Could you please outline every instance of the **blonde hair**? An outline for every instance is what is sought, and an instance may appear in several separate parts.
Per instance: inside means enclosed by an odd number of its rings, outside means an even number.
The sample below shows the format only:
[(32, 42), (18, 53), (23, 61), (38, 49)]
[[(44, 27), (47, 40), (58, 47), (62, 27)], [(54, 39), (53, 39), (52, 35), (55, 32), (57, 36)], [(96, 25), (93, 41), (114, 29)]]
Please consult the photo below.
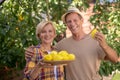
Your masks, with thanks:
[(47, 24), (51, 24), (53, 27), (55, 33), (56, 35), (56, 29), (52, 21), (43, 21), (39, 23), (38, 24), (36, 28), (36, 35), (37, 39), (39, 39), (39, 35), (43, 29)]

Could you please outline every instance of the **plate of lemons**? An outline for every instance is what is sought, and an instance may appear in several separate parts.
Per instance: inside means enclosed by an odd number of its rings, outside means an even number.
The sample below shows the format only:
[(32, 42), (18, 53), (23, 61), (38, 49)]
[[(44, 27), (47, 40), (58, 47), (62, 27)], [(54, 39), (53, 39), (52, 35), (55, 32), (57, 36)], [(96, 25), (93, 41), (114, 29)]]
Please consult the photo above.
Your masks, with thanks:
[(51, 65), (56, 65), (67, 64), (75, 60), (75, 55), (71, 53), (66, 52), (68, 51), (63, 50), (59, 52), (55, 51), (52, 51), (48, 54), (44, 56), (43, 61), (44, 63), (53, 64)]

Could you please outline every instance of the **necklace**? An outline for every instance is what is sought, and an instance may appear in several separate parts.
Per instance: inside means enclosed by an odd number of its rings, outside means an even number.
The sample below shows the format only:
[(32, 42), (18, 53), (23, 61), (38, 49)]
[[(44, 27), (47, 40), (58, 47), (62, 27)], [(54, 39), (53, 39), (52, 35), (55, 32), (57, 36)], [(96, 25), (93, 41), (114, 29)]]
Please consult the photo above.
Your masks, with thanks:
[(50, 51), (51, 53), (52, 47), (53, 46), (48, 47), (44, 47), (42, 44), (40, 48), (43, 53), (48, 54)]

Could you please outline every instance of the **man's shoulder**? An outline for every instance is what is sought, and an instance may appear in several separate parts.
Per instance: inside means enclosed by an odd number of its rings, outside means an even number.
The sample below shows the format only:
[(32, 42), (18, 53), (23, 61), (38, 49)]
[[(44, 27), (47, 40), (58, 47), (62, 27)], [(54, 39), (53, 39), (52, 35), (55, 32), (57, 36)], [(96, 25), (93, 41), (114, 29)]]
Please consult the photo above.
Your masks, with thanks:
[(66, 38), (64, 38), (60, 41), (58, 42), (65, 42), (70, 40), (72, 38), (70, 37)]
[(55, 46), (55, 47), (58, 46), (62, 46), (69, 42), (69, 38), (64, 38), (58, 42), (57, 43)]

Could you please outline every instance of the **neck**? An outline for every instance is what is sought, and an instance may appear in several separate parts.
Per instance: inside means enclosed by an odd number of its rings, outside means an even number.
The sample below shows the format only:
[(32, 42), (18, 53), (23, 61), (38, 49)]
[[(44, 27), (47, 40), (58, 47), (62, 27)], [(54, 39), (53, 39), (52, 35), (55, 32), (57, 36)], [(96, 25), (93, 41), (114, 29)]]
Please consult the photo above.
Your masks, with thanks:
[(73, 39), (76, 40), (81, 40), (82, 39), (87, 35), (83, 32), (78, 33), (80, 34), (73, 34)]
[(45, 51), (51, 51), (52, 50), (51, 45), (52, 44), (41, 44), (41, 49)]

